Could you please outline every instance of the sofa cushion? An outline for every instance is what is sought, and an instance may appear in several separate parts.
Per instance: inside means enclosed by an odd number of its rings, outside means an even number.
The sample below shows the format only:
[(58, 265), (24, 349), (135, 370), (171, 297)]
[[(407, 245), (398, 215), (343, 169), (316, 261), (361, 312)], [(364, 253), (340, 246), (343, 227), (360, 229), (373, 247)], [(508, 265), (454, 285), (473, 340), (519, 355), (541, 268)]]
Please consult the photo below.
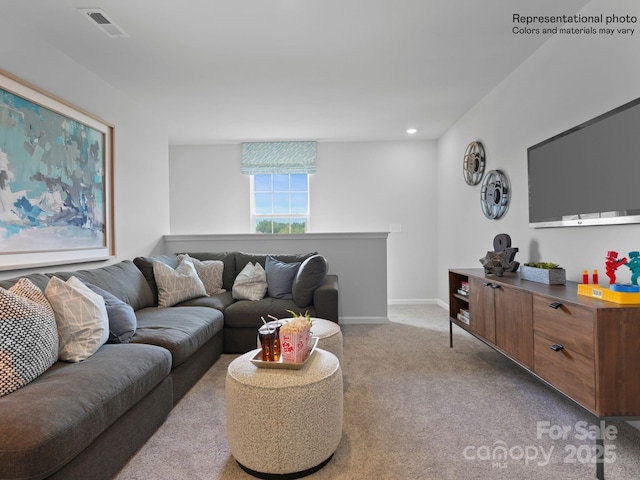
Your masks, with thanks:
[(118, 345), (103, 345), (93, 356), (82, 362), (73, 364), (58, 362), (27, 386), (0, 399), (0, 417), (2, 421), (2, 434), (0, 438), (0, 477), (30, 479), (48, 477), (74, 458), (95, 440), (103, 432), (166, 378), (170, 374), (171, 360), (168, 350), (155, 346), (126, 344)]
[(103, 297), (109, 321), (109, 334), (108, 343), (127, 343), (132, 335), (135, 333), (137, 322), (134, 310), (131, 306), (110, 293), (88, 282), (84, 282), (93, 292)]
[(172, 369), (181, 364), (215, 335), (222, 330), (224, 321), (222, 312), (213, 308), (186, 306), (175, 306), (170, 308), (160, 308), (152, 307), (136, 311), (137, 323), (137, 329), (135, 334), (131, 339), (131, 343), (143, 343), (161, 346), (170, 351), (172, 358)]
[(47, 286), (50, 276), (45, 274), (39, 273), (33, 273), (26, 275), (7, 279), (0, 281), (0, 287), (8, 289), (17, 283), (20, 279), (25, 278), (27, 279), (35, 285), (43, 292)]
[(185, 259), (190, 260), (194, 266), (198, 276), (204, 285), (205, 289), (207, 295), (213, 295), (222, 293), (226, 290), (222, 288), (222, 280), (224, 267), (224, 263), (220, 260), (210, 260), (202, 261), (198, 259), (190, 257), (188, 254), (179, 254), (177, 257), (177, 263), (179, 267)]
[(301, 308), (305, 308), (313, 303), (313, 295), (316, 289), (322, 284), (327, 272), (327, 263), (325, 258), (320, 255), (314, 255), (305, 260), (300, 267), (293, 282), (292, 289), (292, 296), (297, 306)]
[(158, 307), (169, 307), (187, 299), (206, 295), (206, 291), (204, 285), (200, 279), (191, 260), (185, 257), (179, 265), (174, 269), (163, 263), (156, 261), (153, 265), (154, 275), (158, 291)]
[(267, 282), (267, 292), (268, 296), (273, 298), (288, 299), (293, 298), (292, 291), (292, 284), (301, 264), (300, 262), (286, 263), (276, 259), (271, 256), (267, 256), (265, 270)]
[(217, 310), (224, 312), (227, 307), (235, 302), (232, 296), (232, 291), (227, 291), (223, 293), (202, 297), (198, 297), (181, 302), (176, 306), (199, 306), (218, 309)]
[(35, 379), (56, 362), (58, 355), (58, 336), (54, 313), (48, 301), (40, 289), (27, 279), (21, 279), (8, 290), (0, 289), (0, 397), (15, 391)]
[(257, 262), (254, 264), (249, 262), (237, 276), (232, 289), (232, 295), (235, 300), (249, 300), (256, 301), (260, 300), (265, 296), (267, 289), (266, 273), (261, 265)]
[(59, 348), (58, 355), (60, 360), (71, 362), (80, 362), (90, 357), (101, 346), (107, 341), (109, 332), (108, 316), (103, 298), (93, 292), (73, 275), (66, 282), (57, 277), (52, 277), (45, 290), (45, 295), (53, 308), (57, 325), (59, 341)]
[(128, 304), (135, 310), (156, 305), (158, 304), (148, 283), (138, 267), (130, 260), (125, 260), (118, 263), (94, 269), (82, 270), (74, 272), (61, 272), (54, 274), (66, 280), (72, 274), (84, 282), (88, 282), (109, 292)]
[(260, 263), (263, 268), (266, 267), (266, 260), (267, 256), (271, 256), (273, 258), (282, 262), (289, 263), (302, 262), (311, 256), (317, 254), (317, 252), (304, 253), (298, 254), (263, 254), (240, 252), (235, 252), (235, 259), (236, 269), (238, 272), (248, 263)]
[[(224, 312), (224, 318), (225, 328), (255, 328), (257, 334), (257, 329), (262, 325), (261, 316), (267, 317), (267, 315), (271, 315), (277, 318), (291, 318), (290, 310), (300, 314), (299, 309), (292, 299), (278, 299), (267, 297), (258, 302), (242, 300), (236, 302), (228, 307)], [(304, 311), (308, 310), (311, 316), (315, 316), (315, 310), (312, 305)]]
[[(149, 286), (152, 293), (153, 301), (151, 305), (145, 305), (145, 307), (158, 305), (158, 293), (157, 286), (154, 274), (153, 265), (156, 260), (169, 266), (174, 269), (177, 267), (177, 256), (173, 254), (167, 254), (165, 255), (158, 255), (151, 257), (138, 257), (134, 258), (133, 262), (145, 278)], [(139, 309), (134, 307), (135, 311)]]

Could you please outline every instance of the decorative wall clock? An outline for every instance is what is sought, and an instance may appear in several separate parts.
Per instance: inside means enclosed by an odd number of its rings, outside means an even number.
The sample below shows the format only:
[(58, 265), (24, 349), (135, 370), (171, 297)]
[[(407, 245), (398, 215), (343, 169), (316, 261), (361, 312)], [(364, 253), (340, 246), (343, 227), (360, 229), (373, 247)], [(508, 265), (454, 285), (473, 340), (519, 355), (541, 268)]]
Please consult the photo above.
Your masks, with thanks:
[(469, 185), (477, 185), (482, 178), (485, 166), (485, 154), (483, 144), (477, 141), (469, 143), (465, 152), (463, 163), (463, 173), (465, 181)]
[(510, 197), (510, 188), (508, 179), (502, 171), (498, 170), (490, 170), (485, 177), (481, 189), (481, 204), (482, 210), (485, 216), (490, 219), (500, 219), (506, 212)]

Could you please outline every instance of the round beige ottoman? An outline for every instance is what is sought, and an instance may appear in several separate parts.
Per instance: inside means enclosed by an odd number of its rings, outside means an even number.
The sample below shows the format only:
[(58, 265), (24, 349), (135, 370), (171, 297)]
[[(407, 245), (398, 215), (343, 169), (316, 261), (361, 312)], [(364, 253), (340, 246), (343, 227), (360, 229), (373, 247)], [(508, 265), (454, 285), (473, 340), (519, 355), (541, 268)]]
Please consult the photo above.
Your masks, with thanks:
[(251, 351), (233, 360), (228, 367), (226, 378), (226, 422), (228, 443), (232, 454), (243, 470), (259, 478), (299, 478), (310, 474), (320, 469), (330, 460), (340, 441), (342, 434), (343, 406), (343, 381), (339, 360), (330, 352), (317, 348), (301, 369), (281, 369), (259, 368), (249, 361), (258, 351)]
[(312, 335), (319, 338), (317, 347), (332, 353), (337, 357), (342, 366), (343, 346), (343, 338), (340, 326), (336, 323), (328, 320), (317, 318), (313, 318), (313, 323), (311, 329)]

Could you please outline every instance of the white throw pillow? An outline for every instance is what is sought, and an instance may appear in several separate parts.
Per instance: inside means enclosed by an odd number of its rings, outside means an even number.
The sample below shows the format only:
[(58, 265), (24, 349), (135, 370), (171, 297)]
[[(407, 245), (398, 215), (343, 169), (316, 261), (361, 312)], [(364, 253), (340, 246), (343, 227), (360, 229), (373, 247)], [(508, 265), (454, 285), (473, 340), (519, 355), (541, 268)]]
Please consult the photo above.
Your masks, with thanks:
[(71, 362), (79, 362), (88, 358), (92, 355), (107, 341), (109, 333), (108, 315), (103, 297), (93, 292), (73, 275), (66, 282), (57, 277), (52, 277), (49, 281), (45, 290), (45, 295), (54, 310), (58, 330), (59, 344), (58, 356), (60, 360)]
[(159, 261), (153, 261), (153, 267), (154, 275), (158, 291), (158, 307), (167, 307), (172, 306), (182, 301), (192, 298), (206, 296), (206, 291), (204, 285), (198, 276), (193, 263), (190, 259), (186, 258), (174, 269)]
[(255, 301), (260, 300), (265, 296), (267, 289), (267, 283), (265, 270), (259, 262), (256, 262), (255, 265), (249, 262), (238, 275), (235, 280), (232, 290), (232, 297), (236, 300), (251, 300)]
[(223, 280), (224, 263), (220, 260), (210, 260), (202, 261), (191, 257), (187, 254), (182, 254), (177, 256), (177, 262), (178, 266), (186, 259), (190, 260), (193, 264), (196, 270), (198, 276), (204, 285), (207, 295), (213, 295), (225, 292), (226, 290), (222, 288)]
[(42, 291), (28, 279), (22, 278), (8, 290), (0, 288), (0, 397), (8, 394), (27, 384), (45, 372), (58, 359), (58, 334), (53, 310)]

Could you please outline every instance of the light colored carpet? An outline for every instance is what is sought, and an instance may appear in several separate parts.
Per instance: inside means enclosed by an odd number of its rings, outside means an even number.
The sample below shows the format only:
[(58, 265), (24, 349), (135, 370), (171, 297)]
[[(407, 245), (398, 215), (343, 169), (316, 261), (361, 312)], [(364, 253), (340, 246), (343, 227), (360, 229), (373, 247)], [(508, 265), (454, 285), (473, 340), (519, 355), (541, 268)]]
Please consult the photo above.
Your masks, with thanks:
[[(433, 305), (390, 306), (389, 313), (392, 322), (382, 325), (343, 325), (344, 347), (344, 420), (342, 440), (332, 460), (320, 471), (306, 478), (312, 479), (451, 480), (465, 479), (532, 480), (582, 480), (595, 477), (592, 439), (581, 439), (581, 427), (589, 428), (598, 425), (597, 419), (458, 328), (454, 329), (454, 349), (449, 348), (447, 311)], [(196, 479), (208, 480), (251, 479), (234, 461), (226, 442), (224, 388), (226, 368), (235, 355), (224, 355), (173, 410), (165, 423), (118, 475), (117, 480)], [(606, 422), (617, 430), (616, 438), (604, 441), (612, 463), (605, 466), (606, 480), (637, 480), (640, 476), (640, 432), (624, 422)], [(570, 429), (565, 438), (553, 439), (541, 430), (544, 424), (553, 432), (562, 428)], [(507, 458), (497, 456), (501, 446)]]

